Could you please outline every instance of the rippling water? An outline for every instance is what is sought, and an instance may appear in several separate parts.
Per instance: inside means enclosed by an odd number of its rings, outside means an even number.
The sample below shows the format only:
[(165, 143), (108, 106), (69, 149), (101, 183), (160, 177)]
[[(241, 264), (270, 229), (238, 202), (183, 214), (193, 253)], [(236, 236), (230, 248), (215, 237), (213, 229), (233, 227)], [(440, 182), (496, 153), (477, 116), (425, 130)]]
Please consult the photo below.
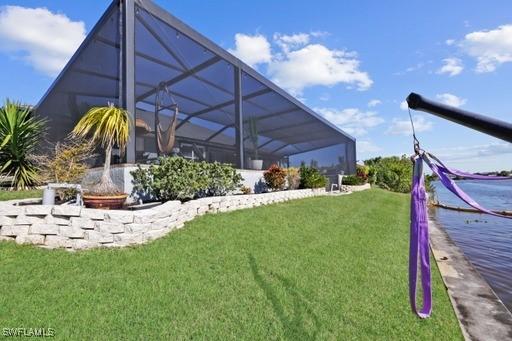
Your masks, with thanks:
[[(512, 220), (485, 215), (470, 213), (465, 213), (438, 208), (431, 210), (431, 217), (439, 224), (443, 226), (453, 240), (463, 251), (476, 268), (488, 282), (507, 307), (512, 311)], [(498, 181), (479, 181), (465, 180), (456, 182), (462, 189), (483, 206), (490, 209), (507, 210), (512, 210), (512, 180)], [(436, 195), (441, 203), (458, 206), (467, 206), (439, 183), (435, 183)]]

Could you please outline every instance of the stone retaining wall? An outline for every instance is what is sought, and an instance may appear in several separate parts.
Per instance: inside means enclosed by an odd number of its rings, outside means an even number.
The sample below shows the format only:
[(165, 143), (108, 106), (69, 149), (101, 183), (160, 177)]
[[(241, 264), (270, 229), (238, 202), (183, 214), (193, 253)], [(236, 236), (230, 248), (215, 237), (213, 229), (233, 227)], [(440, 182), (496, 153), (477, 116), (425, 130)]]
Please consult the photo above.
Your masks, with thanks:
[(141, 244), (161, 237), (173, 230), (183, 227), (184, 223), (206, 213), (224, 212), (327, 194), (324, 189), (306, 189), (271, 193), (202, 198), (184, 203), (177, 201), (170, 201), (152, 208), (136, 211), (109, 211), (64, 205), (16, 205), (18, 201), (11, 201), (0, 203), (0, 240), (12, 240), (19, 244), (30, 244), (39, 245), (46, 248), (65, 248), (71, 250), (79, 250), (100, 247), (122, 247), (130, 245)]
[(354, 192), (363, 191), (371, 188), (371, 186), (368, 182), (367, 184), (361, 185), (341, 185), (340, 191), (343, 192)]

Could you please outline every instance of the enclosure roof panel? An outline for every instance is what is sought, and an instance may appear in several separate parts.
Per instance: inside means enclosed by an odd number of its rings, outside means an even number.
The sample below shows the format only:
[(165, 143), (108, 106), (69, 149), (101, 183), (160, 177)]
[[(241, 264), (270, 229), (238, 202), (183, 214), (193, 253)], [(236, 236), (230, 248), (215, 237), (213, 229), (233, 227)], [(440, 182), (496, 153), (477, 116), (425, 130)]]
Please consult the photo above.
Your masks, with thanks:
[[(342, 143), (355, 144), (354, 138), (318, 114), (255, 70), (157, 5), (152, 0), (127, 0), (135, 3), (134, 37), (135, 91), (136, 106), (148, 107), (155, 104), (158, 91), (165, 85), (174, 96), (182, 118), (178, 124), (176, 135), (191, 134), (190, 129), (199, 120), (211, 122), (211, 126), (219, 129), (210, 131), (203, 130), (203, 135), (208, 135), (216, 141), (231, 143), (233, 139), (224, 134), (230, 134), (235, 126), (235, 91), (234, 72), (238, 67), (241, 71), (242, 114), (244, 122), (257, 121), (261, 150), (284, 156)], [(57, 87), (71, 101), (84, 97), (97, 98), (98, 105), (124, 93), (116, 85), (122, 83), (123, 74), (118, 72), (124, 58), (122, 45), (124, 28), (118, 25), (126, 25), (122, 19), (120, 0), (115, 0), (96, 25), (38, 105), (55, 101), (47, 99)], [(100, 57), (103, 63), (97, 63)]]
[[(202, 47), (203, 51), (207, 51), (221, 58), (224, 62), (232, 65), (241, 68), (243, 72), (255, 80), (260, 87), (264, 87), (270, 90), (272, 94), (279, 97), (288, 102), (290, 106), (294, 106), (313, 117), (327, 127), (336, 132), (341, 136), (348, 140), (355, 141), (355, 138), (339, 128), (318, 114), (265, 77), (248, 65), (195, 30), (150, 0), (134, 0), (138, 6), (151, 14), (189, 39)], [(249, 94), (243, 88), (244, 95)]]

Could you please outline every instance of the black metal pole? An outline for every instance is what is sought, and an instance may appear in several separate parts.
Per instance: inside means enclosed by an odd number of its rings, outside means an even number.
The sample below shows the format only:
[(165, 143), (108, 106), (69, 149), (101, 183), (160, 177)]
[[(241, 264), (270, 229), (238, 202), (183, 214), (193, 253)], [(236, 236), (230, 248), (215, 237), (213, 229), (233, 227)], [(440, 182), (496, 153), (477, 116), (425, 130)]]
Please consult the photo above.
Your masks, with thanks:
[(132, 119), (132, 126), (130, 130), (130, 138), (126, 148), (126, 163), (135, 163), (136, 159), (136, 149), (135, 126), (136, 111), (135, 94), (135, 4), (134, 0), (122, 0), (123, 25), (122, 58), (122, 87), (121, 91), (123, 101), (122, 105), (129, 113)]
[(235, 66), (234, 69), (234, 84), (235, 118), (236, 134), (235, 141), (236, 139), (237, 162), (237, 167), (240, 169), (244, 169), (244, 154), (243, 113), (242, 86), (242, 73), (240, 68)]
[(423, 111), (451, 121), (503, 140), (512, 143), (512, 124), (507, 122), (456, 108), (446, 105), (424, 98), (420, 95), (415, 93), (410, 93), (406, 100), (411, 109)]

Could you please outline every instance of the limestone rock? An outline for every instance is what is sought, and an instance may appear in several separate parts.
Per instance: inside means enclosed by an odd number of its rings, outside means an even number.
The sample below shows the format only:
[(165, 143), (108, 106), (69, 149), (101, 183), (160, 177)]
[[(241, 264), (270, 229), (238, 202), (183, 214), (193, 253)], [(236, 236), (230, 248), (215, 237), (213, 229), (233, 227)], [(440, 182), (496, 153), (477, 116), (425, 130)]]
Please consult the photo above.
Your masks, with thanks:
[(121, 233), (125, 232), (125, 228), (124, 224), (120, 223), (106, 222), (96, 222), (96, 230), (105, 233), (113, 234), (117, 233)]
[(71, 217), (70, 221), (71, 225), (71, 226), (76, 227), (83, 229), (91, 229), (91, 230), (95, 228), (96, 221), (93, 220), (89, 218), (83, 217)]
[(81, 207), (80, 206), (68, 205), (58, 205), (53, 207), (52, 212), (53, 215), (69, 217), (76, 217), (80, 216), (81, 211)]
[(72, 246), (72, 242), (73, 241), (68, 238), (62, 236), (48, 235), (45, 239), (45, 245), (46, 245), (52, 248), (67, 248)]
[(45, 216), (51, 214), (53, 207), (53, 205), (27, 205), (25, 208), (25, 215), (29, 216), (33, 215), (38, 216)]
[(13, 236), (28, 235), (29, 225), (15, 225), (17, 226), (11, 225), (12, 226), (7, 225), (2, 227), (0, 231), (0, 235), (5, 236)]
[(120, 233), (122, 234), (118, 234), (114, 235), (114, 243), (121, 245), (129, 245), (142, 244), (144, 240), (144, 234), (142, 233)]
[(91, 242), (98, 243), (111, 243), (114, 241), (113, 236), (113, 234), (94, 231), (91, 230), (86, 232), (86, 239)]
[(46, 238), (42, 235), (18, 235), (16, 238), (16, 243), (21, 244), (27, 244), (40, 245), (44, 244), (44, 239)]
[(60, 226), (60, 235), (64, 237), (71, 238), (84, 238), (85, 236), (85, 230), (79, 227), (73, 226)]
[(81, 213), (81, 217), (96, 220), (104, 220), (105, 216), (105, 211), (103, 210), (98, 209), (82, 208)]
[(129, 211), (110, 211), (105, 213), (105, 220), (106, 222), (110, 222), (124, 224), (133, 223), (134, 219), (134, 215), (133, 212)]
[(59, 227), (58, 225), (46, 224), (35, 224), (31, 226), (29, 230), (30, 234), (51, 235), (57, 235), (59, 232)]

